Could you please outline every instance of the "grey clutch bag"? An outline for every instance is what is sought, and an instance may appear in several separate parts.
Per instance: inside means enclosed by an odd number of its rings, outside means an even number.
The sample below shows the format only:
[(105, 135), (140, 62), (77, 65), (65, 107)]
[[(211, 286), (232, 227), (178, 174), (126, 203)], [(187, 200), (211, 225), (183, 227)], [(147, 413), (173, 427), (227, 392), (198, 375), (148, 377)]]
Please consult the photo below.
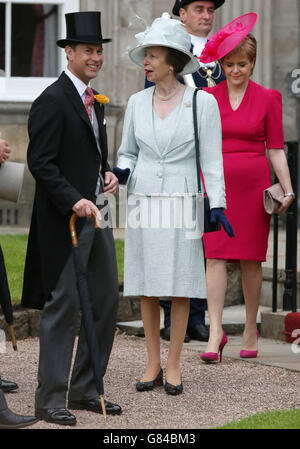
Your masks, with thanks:
[(15, 202), (18, 202), (21, 193), (23, 181), (25, 165), (24, 163), (12, 162), (8, 161), (1, 165), (0, 166), (0, 199), (3, 200)]
[(276, 212), (280, 207), (283, 201), (284, 197), (284, 192), (279, 182), (266, 189), (263, 193), (263, 198), (265, 211), (269, 214), (271, 214), (276, 213)]

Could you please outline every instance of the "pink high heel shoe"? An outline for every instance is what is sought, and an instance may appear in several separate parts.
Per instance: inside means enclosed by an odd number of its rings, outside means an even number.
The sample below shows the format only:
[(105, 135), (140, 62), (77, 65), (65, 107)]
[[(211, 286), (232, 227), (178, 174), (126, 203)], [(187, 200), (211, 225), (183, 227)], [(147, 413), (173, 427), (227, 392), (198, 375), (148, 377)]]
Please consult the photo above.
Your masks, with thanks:
[[(241, 350), (240, 353), (240, 357), (243, 358), (256, 358), (258, 354), (258, 350)], [(259, 338), (259, 334), (257, 329), (256, 334), (257, 340), (257, 342)]]
[(219, 352), (220, 354), (220, 364), (222, 361), (222, 353), (224, 348), (228, 341), (226, 333), (223, 330), (223, 334), (221, 342), (219, 346), (219, 350), (218, 353), (212, 352), (207, 352), (200, 355), (200, 357), (204, 362), (208, 362), (218, 361), (219, 357)]

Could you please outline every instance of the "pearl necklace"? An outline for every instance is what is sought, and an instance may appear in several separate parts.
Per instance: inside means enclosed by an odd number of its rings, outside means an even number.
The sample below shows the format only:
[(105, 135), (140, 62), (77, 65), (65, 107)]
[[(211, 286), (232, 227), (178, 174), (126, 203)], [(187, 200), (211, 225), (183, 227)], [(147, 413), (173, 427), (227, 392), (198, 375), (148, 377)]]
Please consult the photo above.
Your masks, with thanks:
[(170, 99), (174, 96), (181, 85), (179, 82), (178, 84), (171, 94), (170, 94), (167, 96), (162, 96), (158, 94), (157, 89), (156, 87), (155, 89), (155, 93), (158, 98), (162, 101), (166, 101)]
[(247, 89), (247, 86), (242, 93), (238, 95), (237, 94), (235, 98), (233, 98), (233, 96), (229, 94), (230, 102), (234, 111), (235, 110), (240, 106)]

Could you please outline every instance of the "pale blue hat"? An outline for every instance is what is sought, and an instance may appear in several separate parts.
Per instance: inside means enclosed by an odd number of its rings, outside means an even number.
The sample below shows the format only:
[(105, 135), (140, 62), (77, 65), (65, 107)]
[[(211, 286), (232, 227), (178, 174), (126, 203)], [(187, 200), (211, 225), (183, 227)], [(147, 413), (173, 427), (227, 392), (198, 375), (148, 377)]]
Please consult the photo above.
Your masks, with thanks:
[(164, 13), (161, 17), (154, 20), (151, 27), (147, 27), (145, 31), (136, 35), (135, 36), (138, 42), (138, 46), (129, 52), (130, 59), (139, 66), (143, 67), (142, 63), (145, 57), (145, 48), (152, 46), (161, 46), (175, 49), (189, 56), (190, 60), (179, 75), (184, 75), (196, 72), (200, 67), (199, 61), (191, 52), (191, 38), (184, 25), (179, 21), (175, 19), (172, 19), (168, 13)]

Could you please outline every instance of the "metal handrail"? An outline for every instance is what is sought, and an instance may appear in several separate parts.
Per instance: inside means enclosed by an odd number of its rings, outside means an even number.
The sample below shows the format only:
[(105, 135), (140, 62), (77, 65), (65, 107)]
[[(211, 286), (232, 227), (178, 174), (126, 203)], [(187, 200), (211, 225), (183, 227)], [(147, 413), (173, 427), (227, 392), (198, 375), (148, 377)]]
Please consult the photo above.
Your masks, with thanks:
[(286, 213), (286, 262), (285, 266), (286, 276), (283, 298), (283, 310), (296, 312), (297, 308), (297, 242), (298, 220), (298, 153), (299, 145), (298, 141), (287, 142), (288, 150), (288, 163), (290, 171), (293, 190), (296, 196), (293, 202)]
[[(288, 141), (286, 143), (288, 150), (287, 157), (291, 178), (292, 186), (296, 196), (292, 204), (289, 208), (286, 214), (286, 238), (285, 261), (285, 268), (286, 278), (284, 286), (283, 303), (283, 311), (297, 311), (297, 242), (298, 220), (298, 157), (299, 141)], [(278, 269), (278, 215), (274, 215), (273, 227), (273, 271), (272, 294), (272, 311), (277, 313), (277, 302), (278, 296), (277, 291)]]
[(272, 312), (277, 312), (278, 292), (278, 286), (277, 281), (278, 283), (278, 215), (274, 213), (273, 220), (273, 268), (272, 289)]

